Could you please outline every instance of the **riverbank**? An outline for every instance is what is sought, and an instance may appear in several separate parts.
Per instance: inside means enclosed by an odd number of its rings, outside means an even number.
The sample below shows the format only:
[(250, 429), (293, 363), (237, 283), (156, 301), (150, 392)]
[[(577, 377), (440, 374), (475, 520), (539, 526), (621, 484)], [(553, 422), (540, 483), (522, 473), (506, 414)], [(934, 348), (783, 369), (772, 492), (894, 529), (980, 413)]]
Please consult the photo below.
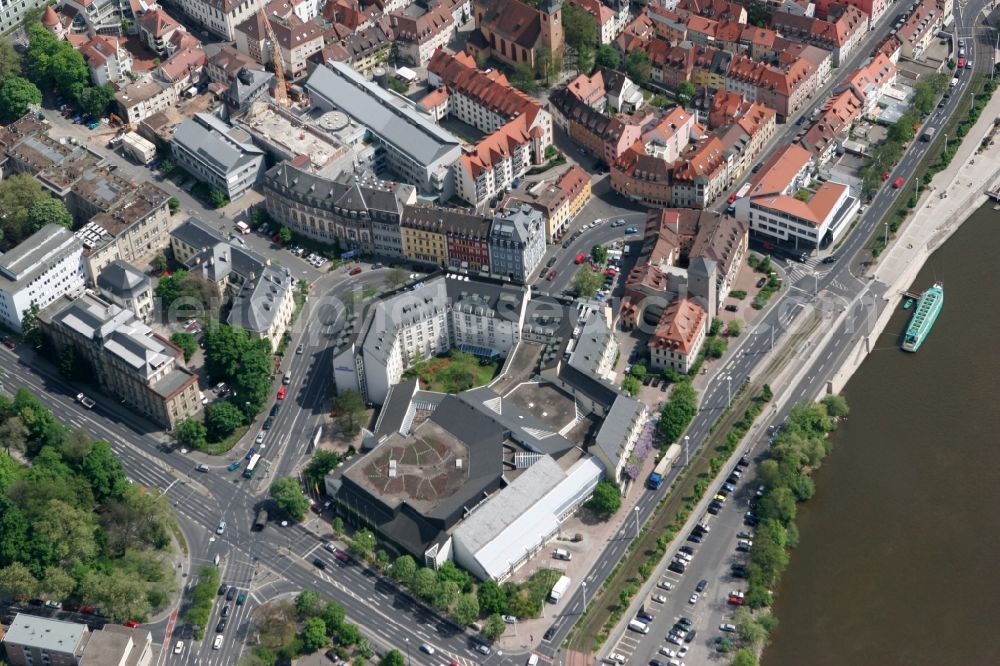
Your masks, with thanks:
[[(863, 276), (887, 284), (886, 301), (872, 324), (869, 335), (859, 340), (817, 399), (831, 393), (839, 393), (875, 346), (873, 342), (886, 330), (902, 292), (908, 290), (931, 255), (947, 241), (988, 199), (986, 192), (1000, 184), (1000, 145), (992, 145), (978, 154), (983, 139), (993, 132), (995, 119), (1000, 117), (1000, 95), (994, 95), (977, 122), (965, 137), (949, 167), (936, 174), (922, 195), (912, 219), (906, 223), (870, 273)], [(921, 291), (929, 285), (914, 285), (914, 290)]]

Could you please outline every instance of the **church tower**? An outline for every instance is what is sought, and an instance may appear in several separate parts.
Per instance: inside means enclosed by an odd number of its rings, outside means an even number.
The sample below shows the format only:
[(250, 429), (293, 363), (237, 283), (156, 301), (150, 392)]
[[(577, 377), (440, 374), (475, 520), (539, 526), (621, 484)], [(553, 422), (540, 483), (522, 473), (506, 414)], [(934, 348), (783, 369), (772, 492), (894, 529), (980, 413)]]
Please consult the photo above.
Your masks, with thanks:
[(549, 49), (553, 53), (563, 53), (565, 44), (562, 23), (562, 0), (544, 0), (539, 8), (541, 23), (541, 30), (542, 46)]

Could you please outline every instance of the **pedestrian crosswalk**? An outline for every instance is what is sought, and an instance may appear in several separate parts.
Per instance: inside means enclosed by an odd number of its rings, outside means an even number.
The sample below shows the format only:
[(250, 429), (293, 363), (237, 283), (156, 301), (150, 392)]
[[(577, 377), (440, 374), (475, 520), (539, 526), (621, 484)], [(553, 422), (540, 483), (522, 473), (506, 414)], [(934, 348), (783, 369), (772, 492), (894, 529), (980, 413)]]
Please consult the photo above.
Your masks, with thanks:
[(814, 274), (819, 270), (820, 262), (820, 258), (815, 256), (810, 256), (806, 262), (801, 263), (792, 261), (788, 262), (789, 269), (787, 272), (789, 284), (794, 286), (805, 278), (808, 278), (807, 284), (798, 285), (804, 289), (812, 289), (814, 285), (808, 283), (814, 279)]

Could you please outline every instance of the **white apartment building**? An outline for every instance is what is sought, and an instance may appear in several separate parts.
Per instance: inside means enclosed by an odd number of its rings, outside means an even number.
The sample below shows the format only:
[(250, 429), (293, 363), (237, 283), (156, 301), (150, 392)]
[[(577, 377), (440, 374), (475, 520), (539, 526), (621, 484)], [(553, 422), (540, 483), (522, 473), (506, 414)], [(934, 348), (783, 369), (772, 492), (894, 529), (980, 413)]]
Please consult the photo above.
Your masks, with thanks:
[(178, 100), (178, 94), (174, 86), (159, 80), (148, 74), (143, 79), (127, 85), (116, 93), (115, 97), (125, 114), (126, 123), (137, 126), (141, 121), (157, 112), (169, 110)]
[(179, 4), (185, 13), (198, 21), (209, 30), (223, 37), (228, 41), (234, 41), (236, 27), (248, 19), (260, 8), (264, 6), (263, 0), (179, 0)]
[(121, 81), (132, 71), (132, 61), (131, 56), (127, 50), (122, 48), (118, 37), (97, 35), (78, 49), (84, 57), (91, 74), (91, 78), (95, 85), (100, 86)]
[(23, 313), (33, 305), (43, 309), (62, 295), (82, 292), (86, 278), (83, 259), (83, 244), (67, 229), (59, 225), (49, 224), (30, 236), (13, 249), (0, 255), (0, 323), (16, 331), (20, 331)]
[(410, 290), (380, 301), (368, 312), (364, 322), (355, 324), (360, 336), (356, 346), (350, 344), (334, 357), (335, 380), (338, 390), (358, 390), (370, 403), (383, 404), (391, 386), (398, 383), (414, 357), (418, 354), (428, 359), (454, 348), (488, 358), (504, 356), (519, 343), (530, 293), (524, 288), (493, 281), (471, 280), (466, 276), (448, 274)]
[(748, 194), (734, 203), (734, 217), (749, 222), (752, 233), (805, 250), (835, 242), (845, 234), (850, 225), (850, 221), (860, 206), (860, 201), (851, 195), (847, 185), (831, 181), (824, 182), (812, 188), (812, 159), (810, 153), (796, 143), (785, 147), (774, 155), (753, 179)]

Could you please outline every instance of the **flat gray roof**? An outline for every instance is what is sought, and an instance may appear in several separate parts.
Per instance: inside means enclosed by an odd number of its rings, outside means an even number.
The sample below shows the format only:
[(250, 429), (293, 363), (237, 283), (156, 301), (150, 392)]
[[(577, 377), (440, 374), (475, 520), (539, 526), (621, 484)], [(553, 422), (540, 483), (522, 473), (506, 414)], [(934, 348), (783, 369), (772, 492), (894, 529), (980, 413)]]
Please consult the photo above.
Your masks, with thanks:
[(82, 251), (83, 245), (70, 230), (55, 224), (47, 224), (8, 252), (0, 254), (0, 286), (10, 289), (35, 278), (37, 274), (45, 270), (63, 256), (74, 251)]
[(329, 109), (339, 109), (422, 166), (429, 167), (454, 151), (456, 160), (460, 152), (460, 142), (458, 138), (440, 127), (431, 119), (420, 114), (408, 102), (368, 81), (349, 66), (338, 62), (331, 62), (316, 68), (306, 84), (312, 100), (321, 102), (320, 106)]
[(197, 113), (176, 128), (172, 141), (181, 144), (204, 161), (213, 165), (221, 172), (227, 173), (263, 156), (263, 151), (252, 144), (250, 136), (243, 130), (232, 127), (210, 114)]
[(47, 651), (68, 654), (75, 653), (87, 629), (86, 625), (79, 624), (18, 613), (9, 627), (4, 638), (4, 642)]

